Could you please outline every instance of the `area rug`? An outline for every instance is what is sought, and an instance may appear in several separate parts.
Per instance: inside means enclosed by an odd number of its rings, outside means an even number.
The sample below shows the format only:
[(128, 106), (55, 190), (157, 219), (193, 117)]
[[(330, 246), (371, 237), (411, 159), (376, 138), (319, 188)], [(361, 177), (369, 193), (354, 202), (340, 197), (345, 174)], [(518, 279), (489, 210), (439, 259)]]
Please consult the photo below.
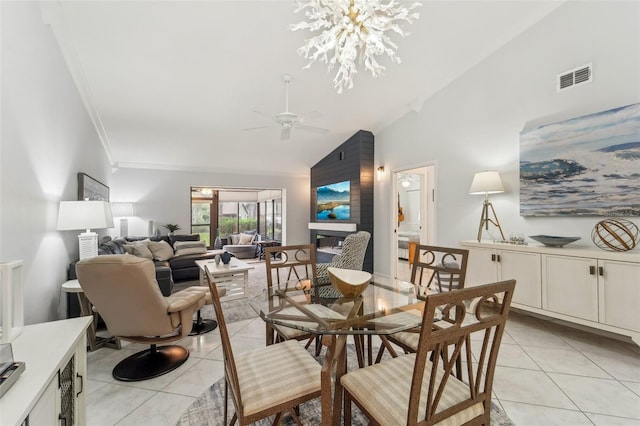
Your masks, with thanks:
[[(201, 395), (194, 402), (182, 415), (176, 426), (215, 426), (224, 425), (224, 378), (222, 378)], [(321, 403), (319, 398), (300, 405), (300, 419), (303, 425), (320, 425), (321, 413)], [(516, 426), (497, 405), (491, 402), (491, 426)], [(365, 425), (369, 423), (355, 405), (352, 405), (352, 425)], [(357, 365), (354, 346), (350, 343), (347, 347), (348, 365)], [(290, 425), (295, 423), (289, 414), (284, 414), (281, 424)], [(233, 402), (228, 400), (229, 420), (234, 412)], [(270, 419), (264, 419), (254, 424), (262, 426), (271, 424)]]

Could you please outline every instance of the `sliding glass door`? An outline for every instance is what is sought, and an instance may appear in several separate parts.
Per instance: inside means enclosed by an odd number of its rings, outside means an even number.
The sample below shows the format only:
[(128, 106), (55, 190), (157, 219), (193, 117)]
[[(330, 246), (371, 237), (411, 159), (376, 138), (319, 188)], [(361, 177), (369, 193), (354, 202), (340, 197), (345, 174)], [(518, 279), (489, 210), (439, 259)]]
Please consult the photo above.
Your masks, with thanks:
[(208, 248), (212, 246), (217, 234), (222, 238), (226, 238), (230, 235), (243, 232), (258, 232), (263, 239), (269, 239), (282, 240), (282, 190), (268, 190), (258, 189), (254, 190), (205, 187), (191, 187), (191, 211), (192, 221), (191, 232), (200, 235), (201, 240), (207, 241)]

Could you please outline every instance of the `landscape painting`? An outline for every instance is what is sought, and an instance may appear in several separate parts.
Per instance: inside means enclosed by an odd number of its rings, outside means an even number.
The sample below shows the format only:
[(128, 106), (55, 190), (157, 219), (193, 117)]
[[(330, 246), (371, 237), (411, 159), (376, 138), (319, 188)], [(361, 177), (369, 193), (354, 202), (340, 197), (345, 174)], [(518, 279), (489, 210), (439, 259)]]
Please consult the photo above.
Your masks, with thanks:
[(317, 198), (316, 211), (318, 220), (350, 220), (350, 180), (337, 183), (317, 187)]
[(542, 126), (521, 132), (520, 137), (520, 212), (522, 216), (640, 216), (640, 104), (634, 104)]

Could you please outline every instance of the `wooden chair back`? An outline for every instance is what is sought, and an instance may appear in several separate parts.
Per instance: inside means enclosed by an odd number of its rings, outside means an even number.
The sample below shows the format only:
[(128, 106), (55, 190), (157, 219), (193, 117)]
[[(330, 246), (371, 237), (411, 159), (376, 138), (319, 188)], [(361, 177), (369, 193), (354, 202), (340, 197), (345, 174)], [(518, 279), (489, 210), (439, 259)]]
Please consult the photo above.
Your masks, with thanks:
[[(212, 301), (218, 323), (218, 327), (221, 337), (225, 374), (226, 380), (231, 389), (232, 397), (236, 413), (243, 413), (242, 409), (243, 405), (240, 390), (237, 370), (226, 323), (221, 305), (219, 293), (215, 281), (215, 277), (211, 275), (207, 265), (205, 265), (205, 273), (207, 274), (209, 287), (212, 297)], [(225, 395), (225, 412), (224, 418), (227, 419), (227, 404)], [(229, 391), (225, 388), (225, 394)]]
[(267, 281), (268, 289), (272, 289), (274, 285), (278, 287), (293, 279), (300, 281), (312, 279), (315, 282), (317, 278), (315, 245), (310, 244), (292, 245), (286, 246), (270, 247), (265, 250)]
[[(431, 295), (426, 298), (423, 321), (412, 379), (408, 412), (408, 424), (425, 420), (427, 425), (435, 424), (461, 411), (480, 403), (484, 405), (484, 414), (479, 419), (474, 419), (474, 424), (489, 424), (491, 392), (497, 357), (509, 310), (515, 285), (515, 279), (501, 282)], [(465, 392), (466, 398), (443, 410), (439, 408), (447, 382), (455, 377), (465, 383), (468, 388)], [(426, 411), (419, 412), (420, 400), (426, 397)], [(462, 372), (453, 373), (460, 360), (463, 366)], [(474, 346), (472, 355), (472, 340), (481, 342), (480, 348)], [(424, 380), (428, 380), (429, 384), (425, 387)]]
[(469, 250), (425, 245), (417, 245), (411, 275), (411, 283), (440, 292), (464, 288)]

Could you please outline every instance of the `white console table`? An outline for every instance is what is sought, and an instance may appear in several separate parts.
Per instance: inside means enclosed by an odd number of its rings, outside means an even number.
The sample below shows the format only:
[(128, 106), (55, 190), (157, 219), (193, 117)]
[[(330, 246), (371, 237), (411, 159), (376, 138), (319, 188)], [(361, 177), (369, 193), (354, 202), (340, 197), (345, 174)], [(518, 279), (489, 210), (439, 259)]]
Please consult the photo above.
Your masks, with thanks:
[(570, 322), (631, 337), (636, 344), (640, 345), (640, 252), (636, 250), (627, 252), (612, 252), (578, 245), (559, 248), (547, 247), (539, 244), (527, 245), (470, 241), (464, 241), (459, 244), (470, 251), (467, 269), (466, 286), (471, 286), (508, 279), (517, 279), (512, 303), (513, 307)]
[[(21, 335), (12, 342), (14, 360), (25, 362), (26, 369), (14, 384), (0, 399), (0, 425), (22, 425), (28, 419), (28, 424), (35, 425), (52, 424), (60, 424), (61, 406), (61, 399), (71, 397), (66, 401), (72, 404), (73, 423), (67, 420), (66, 424), (87, 425), (85, 404), (86, 386), (86, 331), (91, 322), (92, 317), (80, 317), (71, 319), (31, 325), (24, 327)], [(59, 373), (63, 371), (70, 376), (71, 382), (63, 389), (59, 389)], [(72, 367), (68, 369), (69, 361), (73, 359)]]

